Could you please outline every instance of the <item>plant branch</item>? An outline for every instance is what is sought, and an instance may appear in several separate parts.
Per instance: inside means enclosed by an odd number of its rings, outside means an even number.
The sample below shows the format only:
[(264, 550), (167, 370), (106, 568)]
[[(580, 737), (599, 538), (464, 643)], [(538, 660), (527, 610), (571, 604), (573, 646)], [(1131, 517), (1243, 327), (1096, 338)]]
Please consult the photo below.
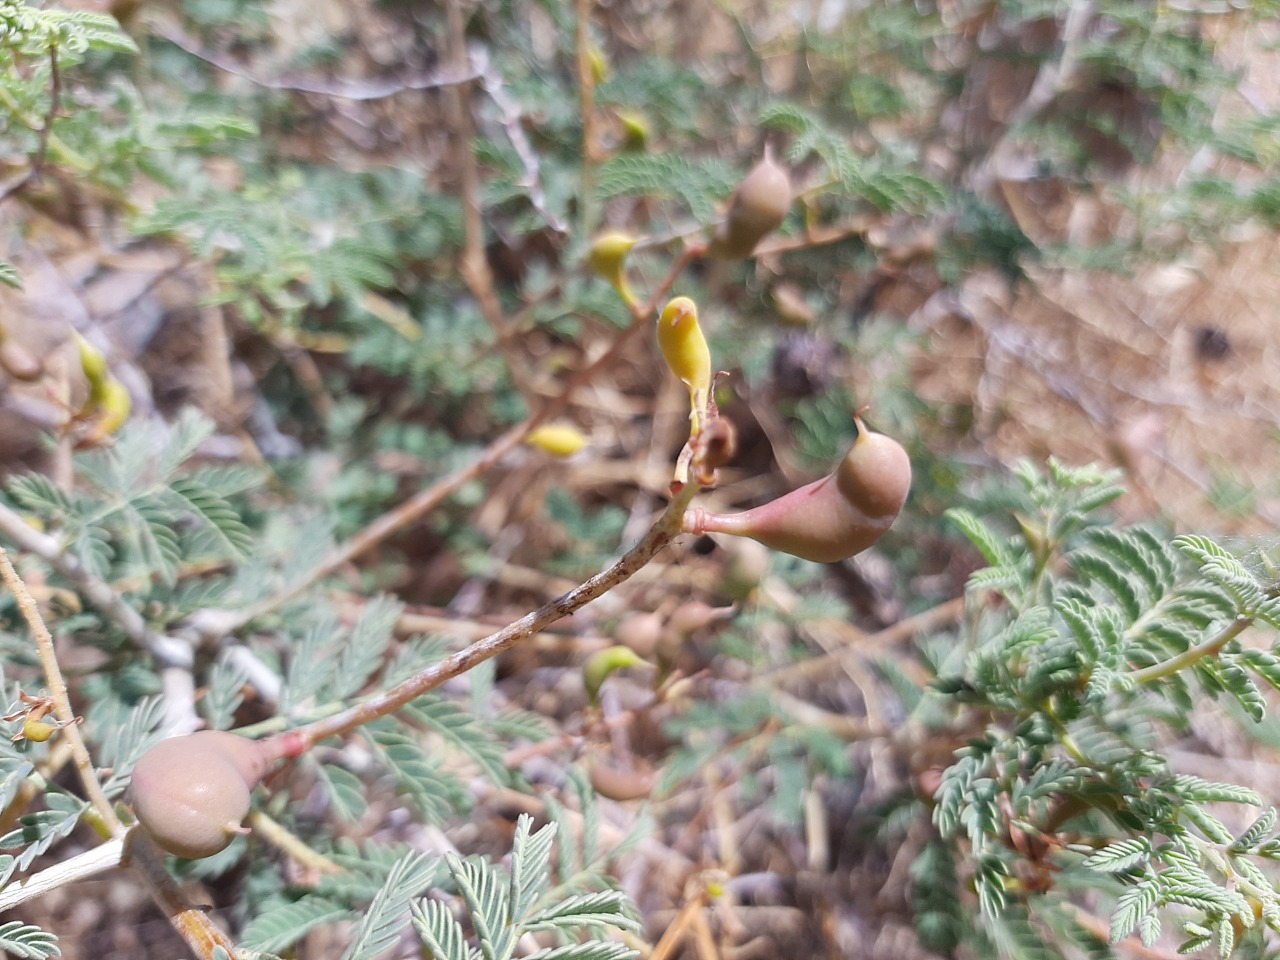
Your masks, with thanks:
[(35, 529), (13, 510), (0, 503), (0, 536), (13, 542), (23, 551), (39, 557), (78, 589), (91, 604), (121, 628), (133, 643), (151, 653), (161, 665), (190, 668), (194, 661), (191, 644), (175, 637), (159, 635), (149, 628), (141, 615), (124, 601), (116, 591), (87, 571), (77, 558), (65, 552), (58, 540)]
[(479, 82), (493, 103), (501, 112), (501, 123), (511, 143), (525, 170), (525, 177), (521, 183), (528, 191), (529, 201), (552, 229), (563, 235), (568, 233), (568, 227), (549, 207), (545, 193), (541, 185), (540, 163), (522, 124), (523, 114), (519, 105), (506, 91), (502, 76), (494, 66), (486, 50), (473, 46), (470, 52), (472, 66), (478, 77)]
[(98, 812), (113, 836), (120, 836), (125, 829), (105, 794), (94, 770), (93, 763), (79, 730), (77, 717), (71, 705), (67, 686), (58, 663), (53, 639), (39, 611), (38, 606), (13, 566), (6, 550), (0, 547), (0, 578), (13, 595), (35, 638), (38, 657), (54, 703), (55, 714), (62, 723), (61, 734), (69, 746), (87, 797)]
[(278, 78), (260, 77), (229, 57), (203, 49), (197, 40), (184, 32), (177, 24), (151, 15), (147, 25), (156, 35), (193, 57), (261, 88), (316, 94), (337, 99), (368, 101), (388, 98), (403, 92), (452, 86), (478, 79), (474, 67), (458, 73), (451, 71), (436, 71), (395, 79), (362, 81), (317, 79), (286, 74)]
[(338, 864), (312, 848), (285, 828), (281, 824), (261, 810), (254, 810), (249, 814), (248, 823), (257, 836), (264, 840), (308, 870), (323, 874), (341, 873), (342, 869)]
[(1012, 149), (1012, 134), (1039, 116), (1074, 81), (1081, 47), (1094, 12), (1094, 0), (1075, 0), (1067, 6), (1063, 23), (1060, 51), (1056, 59), (1047, 60), (1041, 66), (1027, 95), (1012, 112), (1004, 130), (972, 174), (971, 180), (974, 190), (981, 194), (986, 193), (1002, 175), (1002, 170)]
[(965, 599), (961, 597), (949, 600), (935, 607), (897, 622), (875, 633), (861, 637), (849, 645), (777, 669), (761, 678), (772, 686), (830, 672), (834, 661), (839, 664), (846, 657), (866, 656), (868, 649), (878, 649), (907, 640), (916, 635), (944, 627), (959, 618), (963, 614)]
[(1204, 641), (1191, 647), (1166, 661), (1133, 671), (1130, 676), (1133, 681), (1140, 684), (1148, 683), (1174, 675), (1207, 657), (1216, 656), (1224, 646), (1238, 636), (1253, 623), (1253, 617), (1239, 616), (1232, 623)]
[(14, 182), (0, 191), (0, 203), (21, 190), (38, 178), (47, 158), (54, 119), (58, 111), (61, 93), (61, 77), (58, 64), (57, 46), (50, 46), (49, 53), (50, 75), (50, 105), (38, 134), (39, 138), (36, 152), (32, 158), (28, 170)]
[[(480, 178), (474, 152), (475, 123), (470, 104), (470, 84), (464, 83), (449, 87), (444, 98), (445, 115), (453, 143), (463, 217), (464, 243), (459, 265), (459, 273), (475, 299), (495, 338), (495, 345), (504, 357), (507, 368), (517, 388), (528, 403), (534, 395), (525, 373), (512, 349), (512, 329), (504, 313), (496, 288), (494, 277), (487, 258), (480, 195)], [(465, 32), (466, 24), (460, 0), (447, 0), (448, 35), (447, 50), (451, 68), (460, 73), (469, 63)]]
[(672, 498), (666, 509), (644, 538), (608, 568), (561, 596), (482, 640), (476, 642), (396, 686), (344, 711), (297, 728), (285, 735), (292, 737), (301, 736), (307, 748), (326, 738), (343, 735), (375, 719), (394, 713), (425, 693), (516, 645), (558, 620), (569, 615), (628, 579), (682, 532), (683, 513), (699, 488), (690, 483)]

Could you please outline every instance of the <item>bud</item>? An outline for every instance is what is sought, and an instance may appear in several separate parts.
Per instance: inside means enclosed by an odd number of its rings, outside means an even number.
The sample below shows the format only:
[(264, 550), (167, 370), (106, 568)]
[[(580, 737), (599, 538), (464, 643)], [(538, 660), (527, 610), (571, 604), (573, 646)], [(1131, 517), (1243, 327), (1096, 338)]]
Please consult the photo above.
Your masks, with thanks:
[(45, 742), (51, 738), (58, 726), (29, 716), (23, 723), (22, 734), (24, 739), (36, 742)]
[(89, 397), (81, 413), (91, 412), (101, 406), (105, 397), (106, 384), (109, 376), (106, 358), (100, 350), (77, 332), (72, 331), (77, 343), (82, 370), (89, 385)]

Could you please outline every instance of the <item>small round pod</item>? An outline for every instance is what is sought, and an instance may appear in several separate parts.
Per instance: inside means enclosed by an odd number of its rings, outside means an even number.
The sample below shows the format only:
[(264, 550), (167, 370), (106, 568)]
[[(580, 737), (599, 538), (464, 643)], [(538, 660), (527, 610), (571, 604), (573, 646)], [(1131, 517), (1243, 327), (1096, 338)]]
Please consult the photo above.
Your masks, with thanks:
[(792, 203), (792, 189), (788, 171), (773, 159), (771, 151), (766, 149), (764, 156), (739, 184), (731, 199), (725, 220), (720, 223), (708, 244), (707, 254), (720, 259), (741, 259), (750, 257), (761, 240), (782, 224)]
[(200, 859), (222, 851), (242, 829), (241, 823), (250, 810), (250, 791), (267, 773), (273, 759), (271, 751), (258, 743), (226, 732), (205, 731), (164, 740), (144, 753), (133, 769), (130, 791), (137, 820), (160, 848), (185, 859)]
[(873, 545), (892, 525), (906, 500), (911, 481), (911, 463), (903, 447), (890, 437), (867, 430), (859, 419), (857, 440), (833, 473), (750, 510), (734, 514), (714, 514), (695, 507), (685, 514), (685, 529), (693, 534), (720, 533), (751, 538), (766, 546), (810, 561), (830, 563), (845, 560)]
[(608, 231), (596, 237), (587, 255), (587, 265), (593, 273), (612, 284), (626, 302), (631, 303), (634, 299), (628, 283), (626, 271), (627, 259), (638, 238), (623, 231)]

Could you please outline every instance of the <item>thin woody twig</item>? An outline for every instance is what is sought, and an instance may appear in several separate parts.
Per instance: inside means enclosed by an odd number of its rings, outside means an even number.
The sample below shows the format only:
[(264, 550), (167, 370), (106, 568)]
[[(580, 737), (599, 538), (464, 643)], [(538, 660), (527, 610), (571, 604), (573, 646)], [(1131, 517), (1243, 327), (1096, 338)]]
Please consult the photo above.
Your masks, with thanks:
[(126, 830), (105, 794), (94, 770), (92, 759), (80, 734), (76, 715), (70, 702), (68, 690), (58, 662), (53, 639), (39, 611), (35, 601), (14, 568), (6, 550), (0, 547), (0, 577), (13, 595), (35, 638), (37, 653), (54, 705), (55, 714), (62, 724), (61, 735), (70, 747), (78, 773), (87, 796), (113, 836), (119, 836)]
[(582, 139), (579, 203), (580, 207), (579, 228), (585, 237), (593, 228), (597, 129), (597, 121), (595, 107), (595, 72), (591, 61), (590, 30), (590, 20), (594, 0), (576, 0), (576, 30), (575, 34), (576, 66), (582, 124)]
[(261, 88), (317, 94), (338, 99), (368, 101), (388, 98), (404, 92), (447, 87), (470, 82), (480, 77), (473, 67), (457, 71), (433, 71), (404, 78), (376, 81), (324, 80), (288, 75), (277, 78), (260, 77), (229, 57), (203, 49), (198, 42), (173, 23), (152, 17), (148, 26), (158, 36), (192, 56)]
[[(470, 105), (470, 86), (464, 83), (447, 89), (444, 103), (446, 118), (453, 140), (455, 162), (458, 168), (459, 190), (463, 213), (464, 243), (459, 265), (460, 275), (473, 295), (494, 335), (497, 349), (504, 356), (507, 368), (519, 392), (529, 402), (533, 397), (531, 385), (512, 348), (512, 327), (505, 316), (496, 288), (495, 279), (487, 258), (480, 195), (480, 176), (474, 153), (475, 124)], [(450, 0), (447, 4), (448, 36), (448, 54), (452, 66), (459, 71), (469, 60), (465, 34), (466, 21), (459, 0)]]
[(772, 685), (807, 678), (811, 676), (831, 672), (833, 660), (838, 662), (848, 656), (865, 656), (869, 649), (878, 649), (907, 640), (916, 635), (942, 627), (958, 619), (963, 614), (965, 599), (961, 597), (949, 600), (937, 606), (902, 620), (862, 639), (855, 645), (849, 645), (778, 669), (760, 678)]
[(1063, 23), (1060, 51), (1058, 57), (1043, 62), (1027, 95), (1012, 112), (1004, 130), (971, 175), (971, 181), (976, 192), (985, 194), (1001, 176), (1002, 168), (1012, 148), (1012, 133), (1028, 124), (1042, 113), (1060, 93), (1071, 85), (1076, 75), (1081, 47), (1096, 6), (1092, 0), (1075, 0), (1066, 7)]
[(501, 112), (501, 123), (511, 143), (525, 170), (525, 176), (521, 183), (528, 191), (529, 201), (551, 228), (562, 235), (568, 233), (568, 226), (551, 211), (541, 184), (540, 164), (521, 123), (522, 113), (519, 105), (508, 95), (502, 78), (484, 49), (473, 45), (471, 49), (471, 62), (478, 75), (480, 83), (492, 102)]

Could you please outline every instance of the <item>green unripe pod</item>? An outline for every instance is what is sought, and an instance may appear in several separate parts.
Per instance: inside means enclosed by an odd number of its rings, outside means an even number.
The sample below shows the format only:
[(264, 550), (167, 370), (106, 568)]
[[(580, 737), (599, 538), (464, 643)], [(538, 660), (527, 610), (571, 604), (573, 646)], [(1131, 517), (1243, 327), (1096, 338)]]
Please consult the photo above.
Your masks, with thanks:
[(646, 117), (642, 114), (630, 111), (619, 111), (618, 117), (623, 127), (624, 133), (623, 148), (630, 151), (642, 151), (646, 149), (651, 136), (650, 126)]
[(718, 226), (707, 248), (708, 255), (722, 259), (741, 259), (750, 257), (761, 240), (781, 224), (790, 208), (792, 200), (790, 177), (785, 168), (775, 162), (767, 148), (764, 157), (747, 175), (737, 187), (731, 199), (725, 220)]
[(718, 533), (748, 537), (774, 549), (816, 562), (839, 562), (869, 548), (887, 531), (900, 512), (911, 486), (910, 460), (902, 446), (889, 437), (866, 430), (858, 420), (859, 437), (833, 473), (750, 510), (730, 515), (708, 513), (696, 507), (685, 514), (685, 529), (693, 534)]
[(592, 704), (597, 703), (600, 690), (604, 682), (610, 675), (618, 670), (632, 667), (652, 665), (637, 655), (635, 651), (628, 646), (616, 645), (597, 652), (590, 657), (584, 666), (583, 672), (584, 684), (589, 700)]

